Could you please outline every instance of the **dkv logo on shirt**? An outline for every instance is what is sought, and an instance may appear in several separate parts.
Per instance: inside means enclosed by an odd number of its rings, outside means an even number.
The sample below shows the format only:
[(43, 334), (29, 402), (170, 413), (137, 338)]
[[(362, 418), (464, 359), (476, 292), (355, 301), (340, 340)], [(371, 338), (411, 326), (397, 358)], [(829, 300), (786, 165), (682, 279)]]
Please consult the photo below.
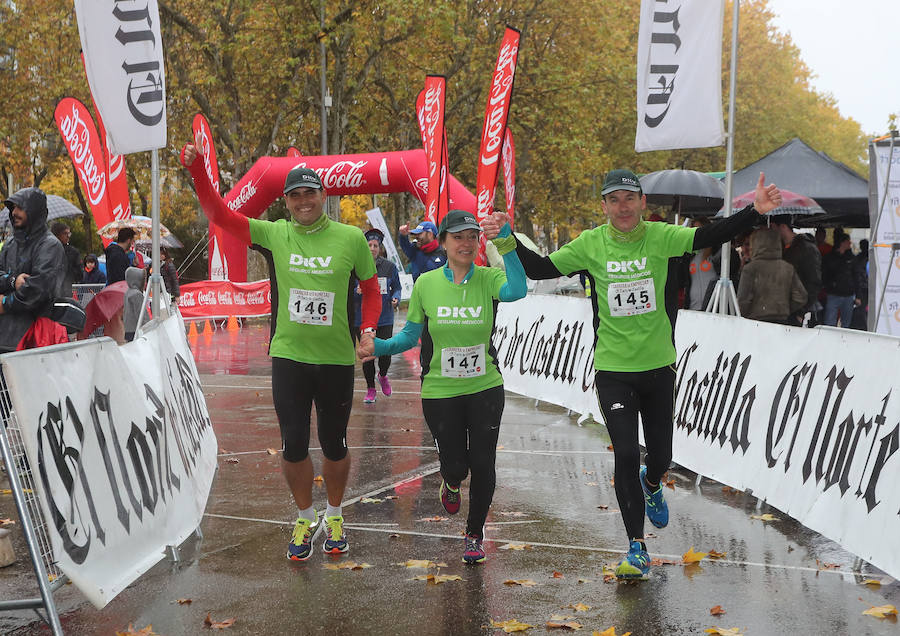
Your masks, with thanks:
[(298, 254), (291, 254), (289, 264), (293, 266), (301, 266), (313, 269), (328, 267), (332, 259), (332, 256), (322, 257), (310, 257), (306, 258)]
[(646, 270), (646, 265), (647, 257), (644, 257), (639, 260), (613, 261), (607, 261), (607, 273), (624, 272), (634, 272)]
[(437, 309), (437, 317), (442, 318), (452, 317), (455, 318), (478, 318), (482, 311), (482, 307), (460, 307), (438, 306)]

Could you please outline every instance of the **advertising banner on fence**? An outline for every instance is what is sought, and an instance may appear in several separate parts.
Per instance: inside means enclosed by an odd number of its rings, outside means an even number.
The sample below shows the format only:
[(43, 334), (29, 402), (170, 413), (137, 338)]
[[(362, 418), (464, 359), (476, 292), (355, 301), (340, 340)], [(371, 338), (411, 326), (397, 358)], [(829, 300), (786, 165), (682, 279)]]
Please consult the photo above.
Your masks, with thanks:
[(722, 35), (724, 0), (680, 0), (676, 2), (661, 0), (642, 0), (638, 42), (637, 69), (637, 128), (634, 149), (639, 152), (670, 149), (721, 146), (725, 140), (722, 109), (721, 87), (722, 77)]
[(689, 469), (737, 489), (752, 489), (753, 494), (897, 578), (900, 574), (900, 476), (900, 395), (894, 395), (899, 339), (850, 330), (794, 328), (701, 312), (680, 312), (676, 332), (677, 361), (674, 460)]
[(34, 479), (54, 558), (75, 586), (99, 609), (165, 556), (166, 546), (181, 544), (200, 524), (215, 471), (217, 446), (199, 379), (180, 317), (176, 314), (132, 342), (121, 346), (105, 338), (3, 355), (3, 370)]
[(238, 283), (230, 281), (207, 280), (181, 286), (178, 306), (183, 318), (243, 317), (268, 316), (271, 312), (271, 293), (269, 280), (265, 280), (247, 283)]
[(560, 296), (530, 295), (515, 303), (499, 303), (492, 342), (496, 350), (505, 388), (511, 391), (564, 407), (584, 416), (591, 415), (598, 421), (602, 420), (594, 390), (593, 352), (594, 334), (590, 302), (587, 298)]
[[(702, 312), (680, 311), (676, 329), (677, 366), (673, 461), (696, 472), (740, 490), (752, 489), (754, 495), (896, 577), (900, 575), (900, 501), (900, 395), (893, 395), (900, 340), (889, 336), (833, 328), (801, 329)], [(602, 420), (593, 390), (593, 328), (589, 299), (560, 296), (529, 295), (524, 300), (499, 305), (493, 342), (507, 389)]]
[(885, 141), (871, 144), (869, 148), (870, 184), (869, 210), (872, 233), (869, 266), (870, 295), (869, 302), (869, 329), (883, 334), (900, 335), (900, 145)]
[(91, 90), (107, 130), (110, 153), (119, 155), (166, 147), (166, 99), (163, 51), (157, 0), (118, 0), (114, 3), (91, 0), (75, 0), (75, 8), (85, 67)]

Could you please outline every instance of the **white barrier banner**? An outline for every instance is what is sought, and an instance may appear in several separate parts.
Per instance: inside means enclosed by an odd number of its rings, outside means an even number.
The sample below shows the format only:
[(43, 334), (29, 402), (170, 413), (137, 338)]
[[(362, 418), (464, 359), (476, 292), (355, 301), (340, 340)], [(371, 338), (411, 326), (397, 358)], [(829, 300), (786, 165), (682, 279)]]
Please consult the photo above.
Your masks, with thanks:
[(594, 389), (593, 353), (594, 331), (590, 301), (585, 298), (544, 295), (530, 295), (513, 303), (500, 303), (496, 317), (493, 343), (506, 389), (518, 393), (567, 408), (581, 415), (591, 414), (597, 422), (602, 420)]
[(166, 147), (166, 95), (163, 48), (157, 0), (75, 0), (75, 8), (85, 67), (92, 93), (106, 128), (110, 153), (120, 155)]
[(885, 334), (900, 335), (900, 251), (895, 251), (894, 247), (900, 245), (900, 144), (893, 146), (888, 142), (880, 142), (869, 146), (870, 164), (870, 190), (875, 194), (870, 196), (870, 223), (873, 229), (870, 251), (870, 289), (872, 293), (869, 304), (870, 329)]
[(724, 142), (721, 88), (721, 55), (724, 0), (642, 0), (638, 42), (637, 67), (637, 128), (634, 149), (639, 152), (670, 149), (721, 146)]
[(825, 328), (801, 329), (700, 312), (681, 312), (677, 323), (676, 346), (678, 351), (675, 414), (674, 461), (694, 471), (740, 490), (751, 488), (754, 495), (894, 576), (900, 577), (900, 463), (900, 395), (893, 396), (900, 339), (863, 332)]
[(376, 207), (367, 211), (366, 215), (372, 227), (380, 230), (384, 235), (383, 245), (388, 259), (397, 267), (401, 282), (401, 299), (408, 300), (411, 296), (413, 281), (411, 276), (405, 273), (403, 265), (393, 240), (392, 235), (389, 230), (380, 208)]
[(80, 591), (99, 609), (165, 556), (166, 545), (179, 545), (199, 526), (215, 472), (217, 445), (197, 372), (186, 338), (181, 317), (175, 314), (162, 323), (151, 324), (143, 336), (122, 346), (107, 338), (2, 355), (3, 370), (22, 435), (55, 560)]

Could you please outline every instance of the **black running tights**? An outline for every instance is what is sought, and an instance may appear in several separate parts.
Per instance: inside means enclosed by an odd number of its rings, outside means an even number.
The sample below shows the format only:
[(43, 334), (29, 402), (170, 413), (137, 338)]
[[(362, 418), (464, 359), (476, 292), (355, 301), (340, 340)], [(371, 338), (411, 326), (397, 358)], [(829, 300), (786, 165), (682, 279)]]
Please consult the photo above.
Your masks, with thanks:
[(613, 447), (615, 464), (614, 482), (617, 499), (629, 540), (644, 538), (644, 498), (639, 479), (640, 463), (640, 449), (638, 439), (638, 412), (642, 421), (646, 451), (647, 481), (657, 484), (668, 469), (672, 456), (673, 416), (675, 371), (672, 366), (639, 372), (596, 371), (595, 388)]
[(424, 417), (438, 448), (442, 477), (450, 486), (458, 486), (471, 470), (471, 479), (469, 491), (469, 507), (466, 530), (469, 535), (483, 537), (483, 529), (492, 500), (496, 482), (495, 462), (500, 423), (505, 401), (503, 385), (472, 394), (446, 398), (422, 400)]

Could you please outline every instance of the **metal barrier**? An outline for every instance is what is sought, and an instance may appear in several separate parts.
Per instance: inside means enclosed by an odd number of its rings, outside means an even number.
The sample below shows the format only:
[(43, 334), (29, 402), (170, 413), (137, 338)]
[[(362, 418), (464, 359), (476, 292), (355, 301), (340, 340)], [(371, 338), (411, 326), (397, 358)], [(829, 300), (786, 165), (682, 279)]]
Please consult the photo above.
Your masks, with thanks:
[[(58, 568), (53, 556), (46, 525), (36, 494), (35, 483), (25, 450), (22, 432), (13, 409), (5, 379), (0, 369), (0, 445), (11, 489), (27, 544), (40, 596), (35, 598), (0, 600), (0, 610), (13, 610), (32, 609), (51, 629), (54, 635), (63, 633), (52, 593), (65, 583), (66, 577)], [(46, 617), (40, 613), (39, 608), (45, 609)]]

